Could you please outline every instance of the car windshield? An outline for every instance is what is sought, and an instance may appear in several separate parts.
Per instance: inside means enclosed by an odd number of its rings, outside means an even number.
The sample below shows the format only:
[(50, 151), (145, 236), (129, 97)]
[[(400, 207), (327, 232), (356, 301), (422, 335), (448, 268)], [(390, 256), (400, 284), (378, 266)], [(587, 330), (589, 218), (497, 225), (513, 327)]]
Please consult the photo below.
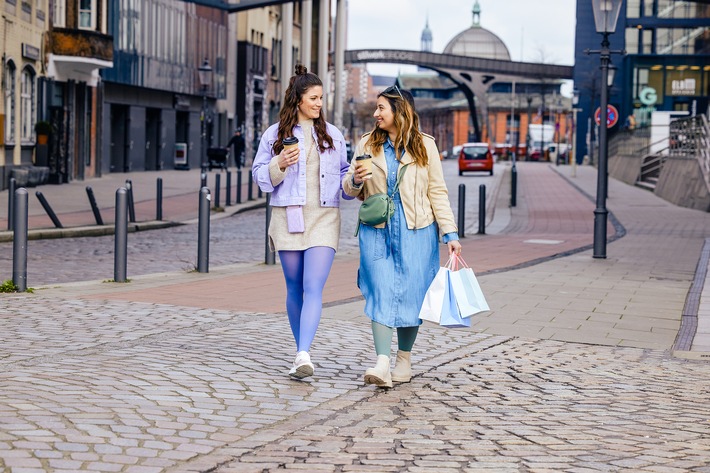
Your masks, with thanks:
[(479, 146), (481, 147), (463, 147), (462, 151), (464, 155), (464, 159), (473, 160), (482, 159), (486, 159), (486, 155), (488, 151), (488, 147)]

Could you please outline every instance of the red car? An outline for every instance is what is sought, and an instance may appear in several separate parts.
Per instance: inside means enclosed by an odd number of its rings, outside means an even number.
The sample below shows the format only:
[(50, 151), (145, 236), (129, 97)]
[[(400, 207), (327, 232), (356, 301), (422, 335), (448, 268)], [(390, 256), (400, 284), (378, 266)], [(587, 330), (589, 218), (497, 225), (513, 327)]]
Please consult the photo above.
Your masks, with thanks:
[(459, 166), (459, 176), (462, 176), (464, 172), (473, 171), (480, 171), (487, 172), (493, 176), (493, 168), (494, 160), (488, 143), (482, 142), (477, 143), (465, 143), (460, 150), (458, 162)]

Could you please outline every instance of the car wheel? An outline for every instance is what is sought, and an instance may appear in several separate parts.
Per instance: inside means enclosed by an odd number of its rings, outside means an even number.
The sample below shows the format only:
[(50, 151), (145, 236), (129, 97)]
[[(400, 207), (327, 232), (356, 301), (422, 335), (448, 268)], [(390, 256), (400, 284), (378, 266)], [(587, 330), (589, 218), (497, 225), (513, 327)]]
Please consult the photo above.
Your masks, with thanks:
[(492, 176), (493, 176), (494, 172), (492, 169), (489, 171), (489, 175)]
[(463, 175), (463, 171), (459, 171), (459, 176), (462, 176)]

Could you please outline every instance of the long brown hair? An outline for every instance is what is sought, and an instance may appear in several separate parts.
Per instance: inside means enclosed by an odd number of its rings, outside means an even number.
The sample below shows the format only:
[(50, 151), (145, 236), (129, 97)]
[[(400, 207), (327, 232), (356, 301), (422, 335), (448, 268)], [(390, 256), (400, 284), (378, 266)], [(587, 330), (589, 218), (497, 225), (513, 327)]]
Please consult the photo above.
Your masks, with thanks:
[[(280, 153), (283, 148), (283, 139), (287, 137), (292, 136), (294, 127), (298, 124), (298, 106), (304, 96), (311, 87), (318, 86), (323, 86), (322, 82), (318, 76), (309, 72), (305, 66), (298, 64), (295, 67), (295, 75), (290, 78), (288, 87), (285, 92), (284, 102), (279, 114), (279, 122), (277, 138), (273, 146), (273, 151), (275, 155)], [(316, 142), (320, 151), (323, 152), (328, 148), (334, 148), (334, 144), (332, 138), (327, 134), (326, 122), (321, 111), (318, 118), (314, 119), (314, 127), (317, 137)]]
[[(412, 156), (414, 164), (425, 167), (428, 163), (428, 157), (423, 140), (423, 136), (419, 129), (419, 118), (413, 106), (413, 99), (410, 92), (393, 86), (380, 93), (377, 97), (384, 97), (391, 106), (394, 117), (394, 122), (397, 129), (397, 135), (393, 143), (398, 155), (404, 149)], [(381, 150), (389, 135), (387, 131), (383, 130), (376, 126), (370, 135), (365, 145), (371, 149), (373, 153), (377, 153)]]

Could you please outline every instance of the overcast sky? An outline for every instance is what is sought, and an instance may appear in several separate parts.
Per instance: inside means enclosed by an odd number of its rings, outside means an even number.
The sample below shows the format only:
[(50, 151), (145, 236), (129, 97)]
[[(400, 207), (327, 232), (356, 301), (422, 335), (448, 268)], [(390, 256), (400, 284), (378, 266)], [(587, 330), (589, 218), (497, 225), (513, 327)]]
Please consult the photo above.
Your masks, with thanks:
[[(428, 19), (433, 38), (433, 52), (441, 52), (451, 39), (472, 25), (472, 10), (475, 0), (348, 0), (349, 16), (347, 49), (364, 49), (379, 48), (419, 50), (421, 45), (421, 33)], [(574, 65), (574, 46), (576, 1), (569, 0), (478, 0), (481, 8), (480, 22), (481, 26), (497, 35), (506, 45), (513, 61), (539, 62)], [(406, 66), (372, 64), (367, 67), (371, 74), (396, 75), (398, 70), (413, 71)]]

